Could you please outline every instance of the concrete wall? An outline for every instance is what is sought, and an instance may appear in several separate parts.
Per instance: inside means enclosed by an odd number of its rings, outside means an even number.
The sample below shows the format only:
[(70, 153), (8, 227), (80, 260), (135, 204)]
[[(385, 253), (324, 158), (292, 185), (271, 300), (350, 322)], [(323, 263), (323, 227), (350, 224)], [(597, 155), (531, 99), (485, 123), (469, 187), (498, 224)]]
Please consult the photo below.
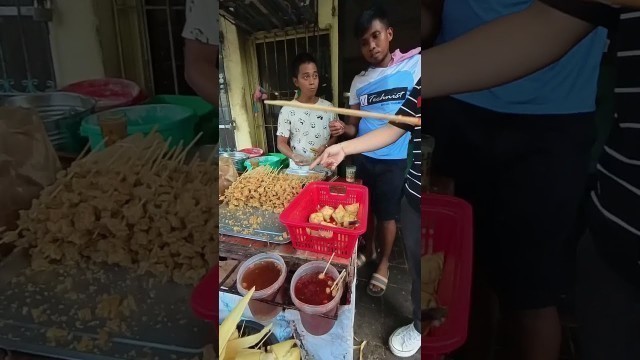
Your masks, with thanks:
[(98, 21), (95, 15), (94, 3), (90, 1), (64, 0), (53, 1), (53, 20), (50, 25), (51, 50), (58, 87), (81, 80), (104, 77), (105, 73), (103, 61), (103, 55), (98, 35)]
[(258, 83), (257, 76), (257, 65), (255, 61), (255, 45), (248, 35), (240, 31), (232, 24), (225, 19), (220, 17), (220, 28), (224, 41), (221, 48), (224, 55), (224, 63), (228, 95), (232, 118), (235, 122), (236, 128), (235, 134), (236, 138), (236, 145), (238, 149), (255, 146), (262, 147), (261, 136), (257, 135), (257, 126), (260, 122), (254, 119), (251, 100), (251, 95)]

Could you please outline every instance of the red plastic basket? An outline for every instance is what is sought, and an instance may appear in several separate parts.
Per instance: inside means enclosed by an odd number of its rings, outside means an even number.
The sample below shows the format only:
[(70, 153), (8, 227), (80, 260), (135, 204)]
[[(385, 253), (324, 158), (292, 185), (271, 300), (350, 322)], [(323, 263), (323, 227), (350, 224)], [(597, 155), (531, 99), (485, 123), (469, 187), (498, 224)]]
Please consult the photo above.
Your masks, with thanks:
[[(362, 185), (327, 182), (312, 182), (305, 186), (298, 196), (287, 206), (280, 216), (280, 221), (286, 226), (292, 241), (292, 246), (296, 249), (331, 255), (335, 252), (335, 256), (343, 258), (351, 258), (359, 237), (366, 231), (367, 225), (368, 203), (368, 189)], [(357, 217), (360, 223), (355, 229), (348, 229), (309, 223), (308, 219), (311, 214), (317, 211), (318, 206), (330, 206), (335, 208), (340, 205), (347, 205), (358, 202), (360, 205)]]
[(457, 349), (466, 342), (470, 306), (473, 248), (473, 237), (472, 233), (473, 223), (471, 206), (464, 201), (453, 197), (433, 194), (423, 194), (421, 212), (422, 228), (423, 256), (432, 247), (433, 252), (444, 252), (444, 264), (443, 273), (437, 289), (437, 299), (440, 305), (447, 308), (448, 316), (443, 325), (430, 331), (422, 340), (422, 358), (431, 360), (440, 359), (445, 355)]
[[(214, 266), (209, 272), (193, 290), (191, 298), (191, 307), (196, 316), (204, 320), (217, 324), (218, 314), (218, 280), (219, 270), (217, 266)], [(216, 330), (219, 327), (215, 326)]]

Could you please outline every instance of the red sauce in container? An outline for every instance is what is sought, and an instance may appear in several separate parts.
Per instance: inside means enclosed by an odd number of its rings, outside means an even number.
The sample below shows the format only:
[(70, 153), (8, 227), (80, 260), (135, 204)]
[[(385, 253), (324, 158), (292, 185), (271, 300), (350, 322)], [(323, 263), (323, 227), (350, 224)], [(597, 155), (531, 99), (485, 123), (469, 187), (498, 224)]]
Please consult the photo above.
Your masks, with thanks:
[(330, 290), (336, 280), (332, 276), (325, 274), (323, 279), (319, 279), (320, 272), (303, 275), (295, 285), (295, 294), (298, 299), (299, 300), (306, 304), (317, 306), (326, 304), (334, 298)]

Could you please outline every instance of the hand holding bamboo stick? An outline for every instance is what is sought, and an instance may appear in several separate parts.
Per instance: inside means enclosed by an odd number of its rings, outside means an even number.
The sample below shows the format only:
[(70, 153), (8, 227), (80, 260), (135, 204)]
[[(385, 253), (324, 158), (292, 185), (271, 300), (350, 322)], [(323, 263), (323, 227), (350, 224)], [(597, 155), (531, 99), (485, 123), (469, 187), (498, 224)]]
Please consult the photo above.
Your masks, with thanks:
[(407, 124), (414, 126), (420, 126), (421, 122), (420, 118), (416, 118), (398, 115), (383, 114), (358, 110), (335, 107), (330, 107), (313, 104), (306, 104), (298, 102), (275, 100), (265, 100), (264, 103), (268, 105), (283, 106), (287, 106), (311, 110), (330, 112), (350, 116), (365, 118), (373, 118), (393, 122)]

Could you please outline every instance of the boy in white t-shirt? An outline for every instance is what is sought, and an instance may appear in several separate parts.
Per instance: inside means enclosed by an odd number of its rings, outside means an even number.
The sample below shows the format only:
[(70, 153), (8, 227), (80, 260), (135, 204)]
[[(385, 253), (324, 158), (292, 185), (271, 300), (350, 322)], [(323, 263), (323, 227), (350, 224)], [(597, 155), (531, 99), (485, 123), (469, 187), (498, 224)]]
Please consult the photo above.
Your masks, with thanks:
[[(333, 113), (320, 111), (302, 109), (285, 106), (280, 111), (278, 120), (277, 141), (278, 150), (290, 159), (290, 168), (296, 169), (301, 168), (308, 168), (308, 165), (328, 147), (336, 142), (337, 138), (330, 135), (329, 123), (337, 119), (337, 115)], [(292, 64), (291, 68), (294, 85), (299, 89), (299, 95), (292, 101), (302, 103), (333, 107), (331, 103), (316, 96), (319, 82), (318, 72), (315, 58), (306, 52), (297, 55)]]

